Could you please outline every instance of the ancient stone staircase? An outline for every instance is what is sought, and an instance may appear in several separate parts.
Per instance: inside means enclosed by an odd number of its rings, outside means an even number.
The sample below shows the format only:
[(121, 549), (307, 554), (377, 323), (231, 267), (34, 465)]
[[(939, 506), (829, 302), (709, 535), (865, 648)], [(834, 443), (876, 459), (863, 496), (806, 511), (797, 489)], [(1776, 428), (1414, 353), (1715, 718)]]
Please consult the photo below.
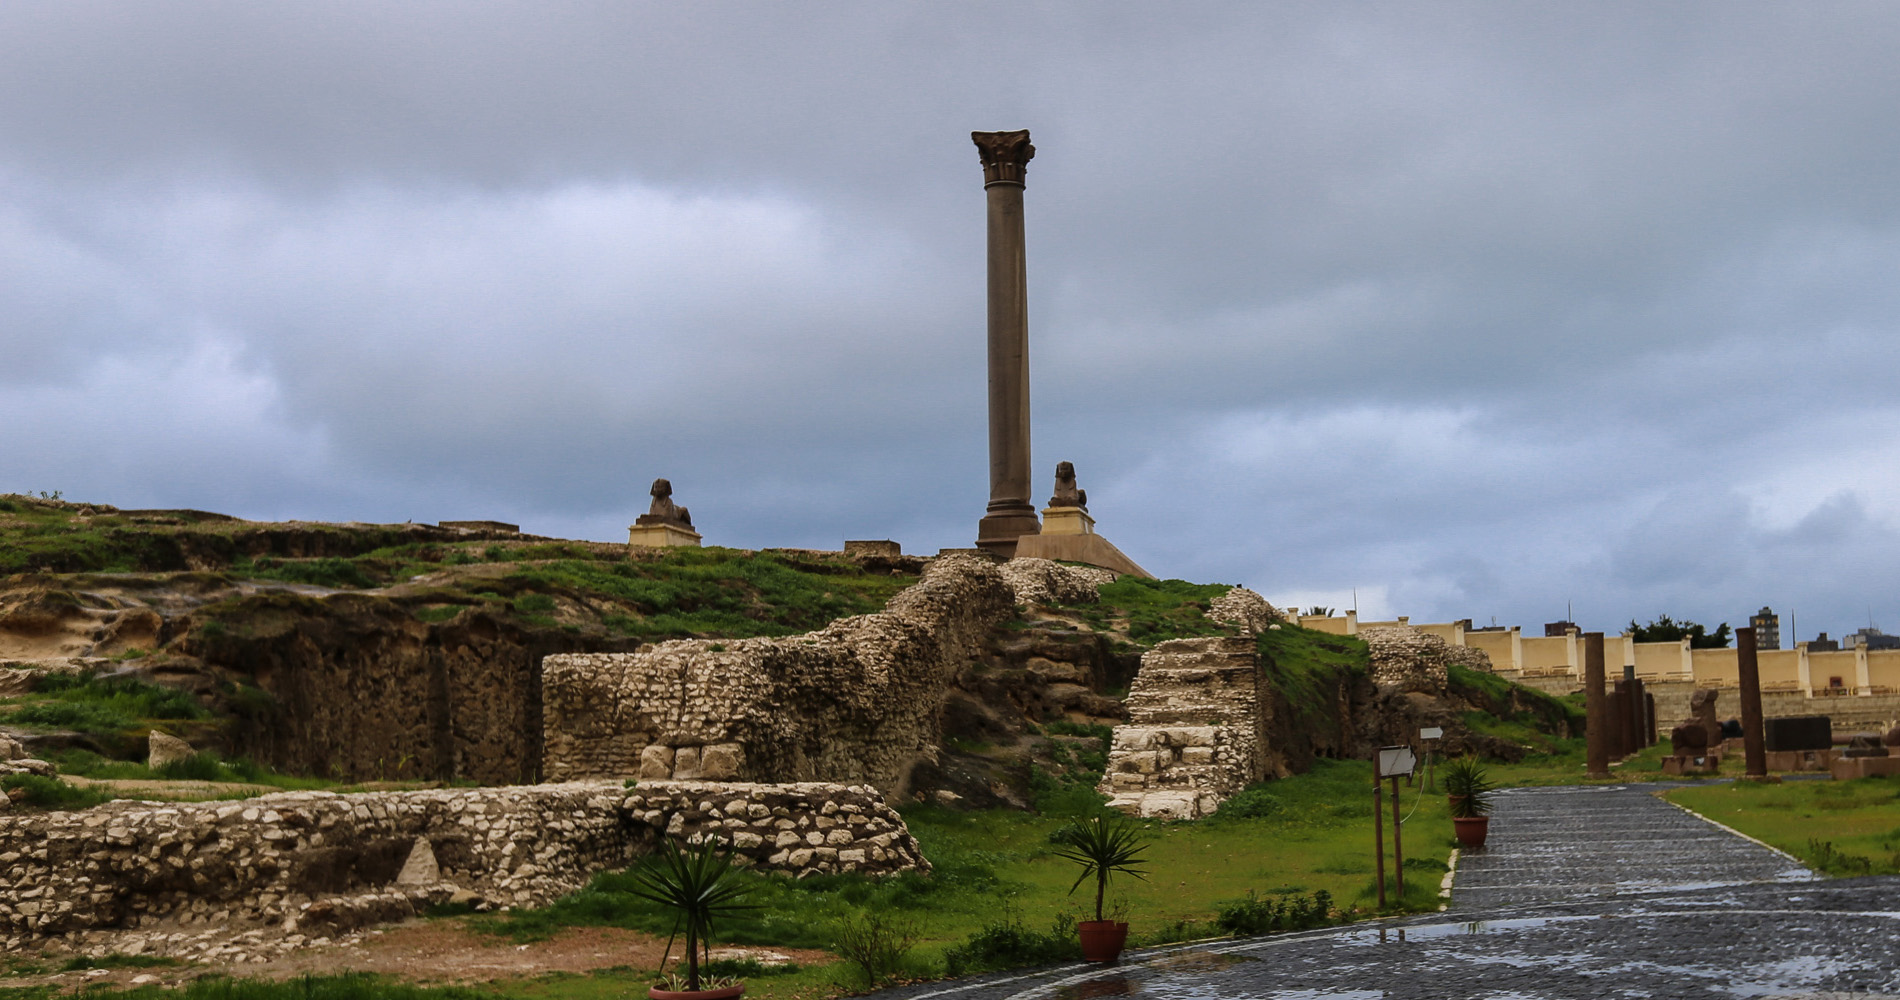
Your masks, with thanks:
[(1099, 790), (1110, 797), (1112, 808), (1143, 817), (1187, 819), (1212, 813), (1221, 801), (1262, 777), (1263, 715), (1260, 707), (1257, 651), (1252, 637), (1167, 640), (1146, 653), (1126, 701), (1130, 723), (1114, 728), (1106, 773)]

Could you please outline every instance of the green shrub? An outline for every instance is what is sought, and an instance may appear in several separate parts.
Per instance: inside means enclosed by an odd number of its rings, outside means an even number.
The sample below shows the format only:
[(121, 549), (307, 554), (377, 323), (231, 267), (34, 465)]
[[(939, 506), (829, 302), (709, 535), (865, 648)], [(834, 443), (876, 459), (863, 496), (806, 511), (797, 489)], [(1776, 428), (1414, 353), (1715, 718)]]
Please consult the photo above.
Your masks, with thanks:
[(369, 589), (379, 586), (378, 581), (369, 576), (359, 564), (349, 559), (328, 557), (312, 559), (259, 559), (244, 574), (257, 578), (277, 580), (336, 589)]
[(1323, 926), (1331, 922), (1331, 895), (1323, 890), (1307, 895), (1277, 894), (1273, 897), (1262, 899), (1250, 890), (1246, 899), (1219, 906), (1216, 924), (1224, 931), (1235, 936), (1253, 935)]
[(916, 921), (880, 911), (859, 910), (836, 924), (833, 950), (852, 964), (863, 974), (867, 987), (874, 987), (898, 974), (903, 968), (909, 953), (919, 936), (919, 927)]
[(216, 754), (208, 751), (204, 751), (167, 763), (154, 770), (157, 777), (170, 780), (225, 781), (233, 777), (224, 767)]
[(60, 810), (82, 810), (110, 800), (111, 794), (96, 789), (76, 787), (54, 778), (30, 774), (12, 774), (0, 780), (0, 790), (24, 789), (25, 794), (21, 804), (45, 809)]
[(1263, 819), (1282, 815), (1286, 810), (1285, 803), (1269, 789), (1260, 785), (1254, 785), (1245, 789), (1221, 803), (1212, 819), (1219, 820)]
[(987, 924), (964, 941), (945, 950), (944, 957), (947, 974), (953, 978), (976, 972), (1054, 964), (1080, 959), (1081, 951), (1073, 917), (1066, 913), (1058, 914), (1047, 932), (1039, 932), (1026, 927), (1018, 913), (1009, 909), (1001, 919)]

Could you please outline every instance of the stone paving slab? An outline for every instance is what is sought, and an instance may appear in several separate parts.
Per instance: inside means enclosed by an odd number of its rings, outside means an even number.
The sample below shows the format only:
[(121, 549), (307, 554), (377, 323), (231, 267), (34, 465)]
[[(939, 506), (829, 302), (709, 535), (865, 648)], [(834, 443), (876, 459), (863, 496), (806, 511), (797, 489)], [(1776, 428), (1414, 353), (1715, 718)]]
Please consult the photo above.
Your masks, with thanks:
[(1653, 786), (1614, 785), (1518, 789), (1497, 793), (1486, 850), (1460, 857), (1453, 908), (1459, 910), (1572, 900), (1591, 896), (1736, 885), (1767, 881), (1807, 881), (1815, 877), (1789, 855), (1742, 836), (1656, 797)]
[[(1450, 912), (1293, 934), (1132, 952), (1119, 967), (1067, 966), (916, 985), (875, 995), (893, 1000), (1048, 1000), (1134, 995), (1162, 998), (1261, 998), (1265, 1000), (1595, 1000), (1608, 997), (1713, 998), (1791, 997), (1812, 1000), (1900, 1000), (1900, 877), (1821, 880), (1791, 870), (1789, 857), (1655, 799), (1645, 787), (1537, 789), (1501, 794), (1491, 849), (1461, 861)], [(1601, 834), (1622, 840), (1636, 854), (1577, 847), (1576, 838)], [(1539, 883), (1521, 880), (1531, 871), (1541, 872)]]

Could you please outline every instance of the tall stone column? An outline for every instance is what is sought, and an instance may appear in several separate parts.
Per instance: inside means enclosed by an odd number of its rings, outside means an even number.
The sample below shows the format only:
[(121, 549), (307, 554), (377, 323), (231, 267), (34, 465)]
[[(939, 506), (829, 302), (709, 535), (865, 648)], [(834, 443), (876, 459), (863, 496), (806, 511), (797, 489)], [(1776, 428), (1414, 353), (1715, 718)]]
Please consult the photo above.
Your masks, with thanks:
[(1035, 153), (1028, 130), (972, 133), (984, 171), (988, 218), (988, 372), (990, 492), (986, 513), (979, 522), (977, 545), (1007, 558), (1014, 555), (1018, 537), (1040, 533), (1037, 509), (1030, 500), (1031, 457), (1025, 238), (1023, 207), (1026, 165)]
[(1604, 637), (1602, 632), (1585, 633), (1584, 675), (1586, 716), (1586, 774), (1592, 778), (1609, 778), (1609, 721), (1605, 685)]
[(1745, 776), (1759, 778), (1767, 777), (1763, 715), (1759, 674), (1757, 635), (1753, 626), (1736, 629), (1741, 717), (1744, 745)]

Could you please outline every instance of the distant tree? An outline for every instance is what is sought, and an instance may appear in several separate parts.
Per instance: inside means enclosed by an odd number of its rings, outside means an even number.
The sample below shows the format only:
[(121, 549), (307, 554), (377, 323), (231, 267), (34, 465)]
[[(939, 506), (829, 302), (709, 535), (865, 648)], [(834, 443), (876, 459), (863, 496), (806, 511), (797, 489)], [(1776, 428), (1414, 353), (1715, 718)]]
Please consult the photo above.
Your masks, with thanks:
[(1661, 642), (1678, 641), (1685, 637), (1689, 639), (1691, 648), (1728, 648), (1732, 631), (1727, 623), (1722, 623), (1711, 633), (1703, 625), (1685, 620), (1678, 623), (1665, 613), (1647, 625), (1639, 625), (1633, 618), (1628, 627), (1636, 642)]
[(1313, 606), (1308, 609), (1304, 614), (1312, 616), (1332, 617), (1334, 609), (1329, 607)]

